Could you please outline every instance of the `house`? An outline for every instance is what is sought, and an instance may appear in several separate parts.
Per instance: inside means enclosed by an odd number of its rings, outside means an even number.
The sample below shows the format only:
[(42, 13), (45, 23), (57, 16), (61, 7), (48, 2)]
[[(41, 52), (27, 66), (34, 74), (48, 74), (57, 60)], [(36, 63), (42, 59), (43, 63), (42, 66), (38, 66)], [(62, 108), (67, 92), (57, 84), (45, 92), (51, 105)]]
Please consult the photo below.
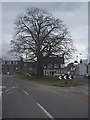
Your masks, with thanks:
[(36, 62), (24, 62), (23, 65), (23, 70), (24, 74), (35, 75), (36, 73)]
[(3, 60), (2, 65), (2, 73), (5, 74), (12, 74), (10, 75), (15, 74), (20, 74), (21, 71), (23, 74), (28, 74), (26, 73), (31, 74), (35, 74), (36, 69), (35, 71), (36, 66), (35, 68), (35, 63), (31, 62), (23, 62), (22, 64), (22, 61), (16, 60)]
[(19, 70), (19, 61), (13, 60), (3, 60), (2, 63), (2, 73), (5, 74), (13, 74), (17, 71)]
[[(2, 73), (5, 74), (12, 74), (19, 73), (21, 69), (21, 72), (24, 74), (28, 74), (35, 75), (36, 74), (36, 70), (37, 62), (28, 62), (16, 60), (3, 60), (2, 67)], [(61, 71), (62, 70), (61, 65), (64, 64), (64, 57), (50, 57), (47, 59), (45, 59), (43, 65), (44, 71), (43, 71), (45, 76), (52, 76), (50, 75), (55, 76), (60, 75)]]
[(63, 56), (61, 57), (50, 57), (46, 60), (44, 62), (44, 75), (47, 76), (59, 76), (61, 73), (62, 69), (61, 65), (65, 64), (64, 63), (64, 57)]

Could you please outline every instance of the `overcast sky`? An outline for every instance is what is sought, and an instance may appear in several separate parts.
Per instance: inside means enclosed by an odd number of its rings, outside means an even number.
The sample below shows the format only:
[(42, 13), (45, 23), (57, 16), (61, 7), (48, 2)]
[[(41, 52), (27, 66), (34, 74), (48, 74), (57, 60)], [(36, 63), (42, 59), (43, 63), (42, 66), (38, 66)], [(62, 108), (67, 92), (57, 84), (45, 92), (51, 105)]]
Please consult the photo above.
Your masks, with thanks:
[[(77, 55), (81, 56), (79, 57), (81, 58), (85, 58), (87, 53), (88, 43), (88, 3), (86, 2), (54, 2), (55, 3), (51, 2), (40, 2), (36, 3), (28, 2), (30, 3), (24, 2), (13, 2), (15, 3), (7, 2), (8, 3), (3, 2), (2, 5), (2, 48), (3, 58), (6, 59), (12, 59), (12, 57), (11, 56), (7, 54), (7, 52), (10, 48), (10, 41), (12, 38), (14, 31), (14, 22), (16, 18), (16, 17), (19, 13), (23, 13), (27, 7), (36, 7), (41, 8), (48, 11), (50, 13), (57, 18), (61, 19), (65, 22), (63, 22), (69, 29), (69, 30), (74, 42), (74, 44), (78, 51)], [(79, 55), (79, 53), (82, 53), (82, 55)], [(1, 51), (0, 54), (1, 56)], [(76, 55), (75, 56), (76, 58)]]
[(2, 14), (1, 16), (2, 12), (1, 2), (0, 5), (0, 59), (2, 55), (2, 36), (1, 38), (2, 34)]

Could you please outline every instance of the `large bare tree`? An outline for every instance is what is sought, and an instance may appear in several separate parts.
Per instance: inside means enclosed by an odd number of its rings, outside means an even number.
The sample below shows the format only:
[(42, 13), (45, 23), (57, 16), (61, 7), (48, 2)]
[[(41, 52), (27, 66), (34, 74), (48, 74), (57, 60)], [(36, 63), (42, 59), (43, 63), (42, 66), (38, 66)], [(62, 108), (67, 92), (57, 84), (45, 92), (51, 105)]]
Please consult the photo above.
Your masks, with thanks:
[(22, 55), (23, 57), (26, 53), (28, 59), (31, 60), (36, 60), (37, 62), (37, 74), (38, 76), (42, 76), (43, 74), (43, 60), (46, 59), (51, 56), (54, 55), (54, 56), (64, 54), (66, 58), (70, 58), (74, 49), (73, 44), (73, 42), (71, 36), (69, 35), (69, 31), (67, 27), (64, 25), (62, 20), (55, 18), (52, 15), (45, 11), (41, 9), (37, 8), (27, 8), (25, 12), (25, 13), (18, 15), (15, 22), (15, 32), (13, 40), (11, 40), (11, 48), (10, 52), (14, 54), (12, 55), (18, 55), (16, 56)]

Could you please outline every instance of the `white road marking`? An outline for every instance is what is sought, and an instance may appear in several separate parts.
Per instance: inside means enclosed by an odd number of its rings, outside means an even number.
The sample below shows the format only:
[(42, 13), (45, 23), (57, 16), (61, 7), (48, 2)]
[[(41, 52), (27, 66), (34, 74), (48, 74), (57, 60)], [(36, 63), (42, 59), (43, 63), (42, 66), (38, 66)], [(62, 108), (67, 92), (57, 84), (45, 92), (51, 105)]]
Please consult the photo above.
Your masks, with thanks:
[(0, 86), (0, 89), (5, 88), (7, 87), (5, 86)]
[(55, 120), (55, 119), (51, 114), (50, 116), (50, 112), (49, 114), (38, 102), (37, 104), (44, 112), (49, 118)]
[(13, 92), (14, 91), (11, 91), (7, 93), (6, 96), (7, 96)]
[(14, 86), (8, 89), (3, 91), (2, 93), (4, 93), (16, 88), (18, 88)]
[(10, 91), (12, 88), (8, 89), (3, 91), (4, 92), (0, 91), (0, 97), (1, 95), (2, 94), (6, 92), (10, 93), (9, 94), (13, 91), (9, 92), (7, 91)]
[(2, 91), (0, 91), (0, 98), (2, 94)]
[(28, 95), (30, 94), (28, 93), (24, 90), (22, 89), (25, 94)]
[(13, 86), (12, 88), (18, 88), (14, 86)]
[(10, 89), (5, 90), (1, 93), (7, 92), (11, 90), (11, 87)]

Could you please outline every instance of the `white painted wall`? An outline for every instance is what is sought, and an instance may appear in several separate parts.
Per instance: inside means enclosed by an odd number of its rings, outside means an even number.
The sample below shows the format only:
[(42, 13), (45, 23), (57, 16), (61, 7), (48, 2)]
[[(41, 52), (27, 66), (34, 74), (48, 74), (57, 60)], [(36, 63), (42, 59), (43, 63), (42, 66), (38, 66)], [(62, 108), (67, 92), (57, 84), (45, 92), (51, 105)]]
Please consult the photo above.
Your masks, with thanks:
[(60, 74), (60, 70), (48, 70), (44, 70), (44, 75), (47, 76), (51, 76), (52, 75), (52, 71), (54, 72), (53, 75), (54, 76), (59, 76)]
[(87, 73), (87, 65), (83, 63), (80, 63), (79, 66), (79, 75), (86, 75)]

